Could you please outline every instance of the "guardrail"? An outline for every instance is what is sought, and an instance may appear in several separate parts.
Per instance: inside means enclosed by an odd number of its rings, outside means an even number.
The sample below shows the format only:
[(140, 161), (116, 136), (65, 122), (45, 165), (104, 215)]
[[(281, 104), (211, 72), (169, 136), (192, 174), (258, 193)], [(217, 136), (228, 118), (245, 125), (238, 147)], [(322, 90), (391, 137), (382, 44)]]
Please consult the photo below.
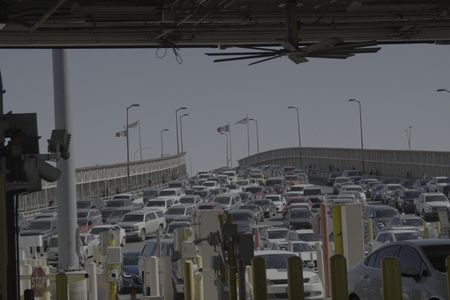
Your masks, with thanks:
[[(86, 199), (96, 197), (107, 197), (119, 193), (127, 192), (127, 163), (118, 163), (120, 164), (101, 165), (76, 169), (76, 189), (77, 199)], [(141, 190), (148, 187), (163, 184), (182, 177), (186, 175), (186, 165), (184, 152), (181, 154), (154, 159), (146, 160), (135, 162), (130, 162), (130, 183), (131, 191)], [(19, 198), (19, 212), (34, 210), (51, 206), (55, 203), (55, 198), (56, 184), (44, 182), (42, 191), (37, 192), (24, 195)]]
[[(418, 178), (436, 176), (450, 176), (450, 152), (422, 151), (396, 150), (384, 150), (366, 149), (364, 152), (365, 170), (368, 175), (379, 176), (389, 176), (403, 178)], [(241, 159), (238, 162), (240, 166), (253, 166), (270, 164), (287, 165), (298, 167), (327, 170), (332, 169), (337, 170), (354, 169), (361, 169), (361, 153), (360, 149), (337, 148), (301, 148), (302, 166), (300, 163), (300, 148), (296, 147), (270, 150)]]

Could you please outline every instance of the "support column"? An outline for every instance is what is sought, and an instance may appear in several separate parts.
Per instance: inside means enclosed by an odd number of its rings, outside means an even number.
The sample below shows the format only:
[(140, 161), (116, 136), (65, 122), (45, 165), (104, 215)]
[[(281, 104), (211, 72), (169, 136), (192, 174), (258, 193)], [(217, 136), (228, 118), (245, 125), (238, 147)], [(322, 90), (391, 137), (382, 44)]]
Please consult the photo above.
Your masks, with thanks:
[[(74, 164), (73, 137), (70, 147), (70, 158), (66, 160), (59, 160), (56, 165), (61, 171), (61, 175), (57, 183), (56, 195), (58, 218), (57, 226), (58, 234), (58, 267), (62, 270), (74, 270), (79, 268), (79, 261), (76, 248), (77, 213), (76, 212), (76, 194), (75, 185), (76, 181)], [(68, 85), (68, 80), (66, 72), (67, 66), (67, 55), (66, 50), (60, 49), (52, 49), (53, 63), (54, 98), (55, 120), (55, 129), (65, 129), (70, 133), (72, 133), (71, 111), (69, 98)]]

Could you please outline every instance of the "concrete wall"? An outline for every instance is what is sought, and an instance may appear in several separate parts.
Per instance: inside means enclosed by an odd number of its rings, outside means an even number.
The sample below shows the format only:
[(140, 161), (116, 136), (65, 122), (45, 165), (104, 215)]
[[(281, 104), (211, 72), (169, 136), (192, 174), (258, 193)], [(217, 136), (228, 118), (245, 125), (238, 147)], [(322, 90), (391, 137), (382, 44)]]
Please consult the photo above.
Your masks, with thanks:
[[(117, 163), (119, 164), (99, 165), (90, 167), (80, 168), (76, 169), (76, 185), (77, 199), (85, 199), (95, 197), (107, 197), (120, 192), (127, 192), (127, 172), (126, 163)], [(134, 162), (130, 162), (130, 185), (131, 191), (141, 190), (146, 187), (158, 185), (186, 176), (186, 163), (184, 153), (178, 155), (168, 156), (161, 158), (140, 161)], [(46, 207), (55, 200), (55, 190), (56, 184), (44, 182), (42, 191), (22, 196), (19, 199), (19, 211), (27, 211)]]
[[(376, 170), (382, 176), (407, 177), (407, 172), (414, 178), (437, 176), (450, 176), (450, 152), (417, 151), (399, 150), (382, 150), (368, 149), (364, 151), (365, 159), (365, 167), (367, 174), (371, 171), (375, 176)], [(307, 168), (311, 165), (319, 169), (328, 169), (330, 165), (341, 170), (355, 168), (361, 170), (361, 154), (360, 149), (334, 148), (302, 148), (302, 156), (303, 168)], [(271, 150), (247, 157), (238, 161), (240, 166), (252, 166), (270, 164), (288, 165), (300, 167), (300, 149), (297, 147)]]

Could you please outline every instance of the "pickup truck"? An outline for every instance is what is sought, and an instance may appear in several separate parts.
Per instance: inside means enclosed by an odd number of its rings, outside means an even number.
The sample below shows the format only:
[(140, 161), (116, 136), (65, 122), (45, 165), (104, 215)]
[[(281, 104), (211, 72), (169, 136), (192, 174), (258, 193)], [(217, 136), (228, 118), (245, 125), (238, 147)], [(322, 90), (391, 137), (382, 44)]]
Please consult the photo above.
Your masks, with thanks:
[(443, 177), (433, 177), (426, 185), (426, 191), (429, 192), (439, 192), (444, 193), (446, 196), (448, 192), (448, 187), (450, 187), (450, 177), (445, 177), (441, 176)]
[(423, 217), (426, 222), (431, 219), (436, 220), (438, 219), (438, 212), (441, 210), (448, 210), (450, 207), (450, 203), (447, 197), (442, 193), (423, 193), (415, 200), (415, 204), (416, 214), (417, 214)]

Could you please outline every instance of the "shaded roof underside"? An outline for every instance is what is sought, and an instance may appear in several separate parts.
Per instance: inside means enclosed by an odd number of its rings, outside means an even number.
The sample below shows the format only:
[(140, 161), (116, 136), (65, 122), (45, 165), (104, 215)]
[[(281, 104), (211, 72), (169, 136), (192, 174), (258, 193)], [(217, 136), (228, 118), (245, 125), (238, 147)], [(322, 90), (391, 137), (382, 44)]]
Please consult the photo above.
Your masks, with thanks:
[[(108, 1), (86, 0), (75, 1), (67, 0), (5, 0), (0, 2), (0, 23), (5, 24), (0, 33), (0, 47), (198, 47), (229, 47), (235, 45), (279, 45), (279, 41), (286, 39), (288, 24), (286, 0), (119, 0)], [(346, 42), (366, 41), (371, 40), (384, 44), (389, 43), (448, 43), (450, 39), (450, 30), (449, 1), (443, 0), (416, 1), (412, 0), (358, 0), (296, 0), (294, 16), (297, 21), (299, 43), (306, 45), (331, 38), (339, 38)]]

